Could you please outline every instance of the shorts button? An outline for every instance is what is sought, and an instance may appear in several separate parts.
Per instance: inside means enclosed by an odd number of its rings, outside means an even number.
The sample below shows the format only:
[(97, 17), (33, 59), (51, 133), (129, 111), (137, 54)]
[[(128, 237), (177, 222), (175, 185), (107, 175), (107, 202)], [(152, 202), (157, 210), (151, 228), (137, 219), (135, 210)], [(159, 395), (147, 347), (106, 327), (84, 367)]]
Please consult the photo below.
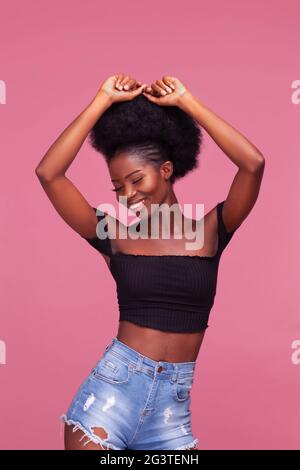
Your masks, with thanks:
[(162, 365), (161, 367), (160, 365), (157, 370), (159, 372), (161, 372), (163, 369)]

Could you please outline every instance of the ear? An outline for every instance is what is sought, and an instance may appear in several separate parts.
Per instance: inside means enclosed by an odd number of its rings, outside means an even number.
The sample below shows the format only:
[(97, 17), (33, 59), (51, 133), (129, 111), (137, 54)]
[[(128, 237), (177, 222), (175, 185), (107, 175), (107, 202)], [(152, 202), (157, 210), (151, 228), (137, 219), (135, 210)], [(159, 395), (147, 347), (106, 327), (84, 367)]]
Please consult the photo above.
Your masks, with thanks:
[(163, 162), (161, 169), (162, 168), (163, 175), (166, 179), (167, 181), (172, 175), (174, 170), (174, 166), (172, 161), (168, 160), (168, 161)]

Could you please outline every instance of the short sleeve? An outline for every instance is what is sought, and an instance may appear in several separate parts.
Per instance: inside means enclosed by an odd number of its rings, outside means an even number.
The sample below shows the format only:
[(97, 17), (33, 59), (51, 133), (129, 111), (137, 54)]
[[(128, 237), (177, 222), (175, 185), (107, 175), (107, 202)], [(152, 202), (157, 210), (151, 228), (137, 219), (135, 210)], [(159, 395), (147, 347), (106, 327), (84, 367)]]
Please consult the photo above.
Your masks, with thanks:
[(222, 210), (223, 212), (223, 207), (225, 200), (223, 201), (218, 203), (216, 207), (217, 207), (217, 211), (218, 231), (218, 254), (221, 255), (221, 254), (228, 244), (236, 231), (239, 227), (228, 233), (224, 224), (223, 215)]
[[(98, 251), (101, 253), (106, 255), (110, 257), (112, 255), (111, 244), (110, 240), (108, 236), (106, 238), (102, 239), (98, 237), (98, 235), (97, 234), (95, 238), (89, 238), (81, 237), (83, 238), (92, 246)], [(97, 210), (94, 206), (93, 209), (95, 212), (99, 223), (101, 221), (105, 218), (105, 213), (102, 212), (98, 210), (98, 214), (97, 215)], [(105, 226), (107, 227), (107, 222)]]

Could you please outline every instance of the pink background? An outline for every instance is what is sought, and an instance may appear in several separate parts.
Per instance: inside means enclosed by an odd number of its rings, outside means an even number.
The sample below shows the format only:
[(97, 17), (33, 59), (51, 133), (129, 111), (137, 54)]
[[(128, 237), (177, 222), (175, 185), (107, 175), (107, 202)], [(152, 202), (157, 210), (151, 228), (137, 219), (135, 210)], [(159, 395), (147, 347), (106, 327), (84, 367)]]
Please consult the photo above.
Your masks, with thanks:
[[(300, 104), (292, 102), (292, 82), (299, 79), (299, 27), (300, 5), (298, 0), (263, 2), (218, 1), (150, 2), (50, 1), (10, 1), (1, 2), (0, 77), (7, 85), (6, 104), (0, 106), (1, 202), (1, 314), (0, 339), (7, 344), (7, 363), (0, 366), (1, 393), (0, 410), (0, 448), (5, 449), (63, 449), (62, 423), (58, 419), (66, 410), (77, 388), (117, 331), (118, 315), (115, 285), (102, 257), (65, 223), (55, 211), (41, 187), (34, 170), (39, 161), (56, 138), (93, 98), (103, 80), (114, 73), (123, 72), (149, 84), (167, 74), (180, 78), (198, 98), (252, 141), (266, 157), (266, 167), (260, 195), (254, 208), (232, 240), (221, 260), (217, 293), (207, 332), (198, 357), (191, 405), (193, 432), (200, 440), (200, 449), (299, 449), (300, 353), (293, 353), (292, 343), (300, 338), (299, 301), (299, 132)], [(205, 213), (226, 197), (237, 169), (204, 130), (204, 140), (199, 169), (177, 183), (175, 189), (179, 202), (205, 202)], [(115, 202), (104, 160), (86, 141), (67, 174), (92, 205), (105, 201)]]

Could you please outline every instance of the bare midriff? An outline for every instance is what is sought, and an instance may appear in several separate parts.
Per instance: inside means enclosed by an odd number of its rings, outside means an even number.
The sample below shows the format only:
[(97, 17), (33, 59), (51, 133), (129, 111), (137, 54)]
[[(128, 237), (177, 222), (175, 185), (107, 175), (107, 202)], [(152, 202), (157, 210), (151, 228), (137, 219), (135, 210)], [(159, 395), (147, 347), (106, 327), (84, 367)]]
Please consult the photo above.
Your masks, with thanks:
[(179, 333), (167, 332), (140, 326), (128, 321), (119, 321), (119, 327), (117, 335), (118, 340), (124, 343), (141, 354), (150, 358), (156, 361), (177, 362), (192, 362), (196, 361), (205, 332), (205, 330), (194, 333)]

